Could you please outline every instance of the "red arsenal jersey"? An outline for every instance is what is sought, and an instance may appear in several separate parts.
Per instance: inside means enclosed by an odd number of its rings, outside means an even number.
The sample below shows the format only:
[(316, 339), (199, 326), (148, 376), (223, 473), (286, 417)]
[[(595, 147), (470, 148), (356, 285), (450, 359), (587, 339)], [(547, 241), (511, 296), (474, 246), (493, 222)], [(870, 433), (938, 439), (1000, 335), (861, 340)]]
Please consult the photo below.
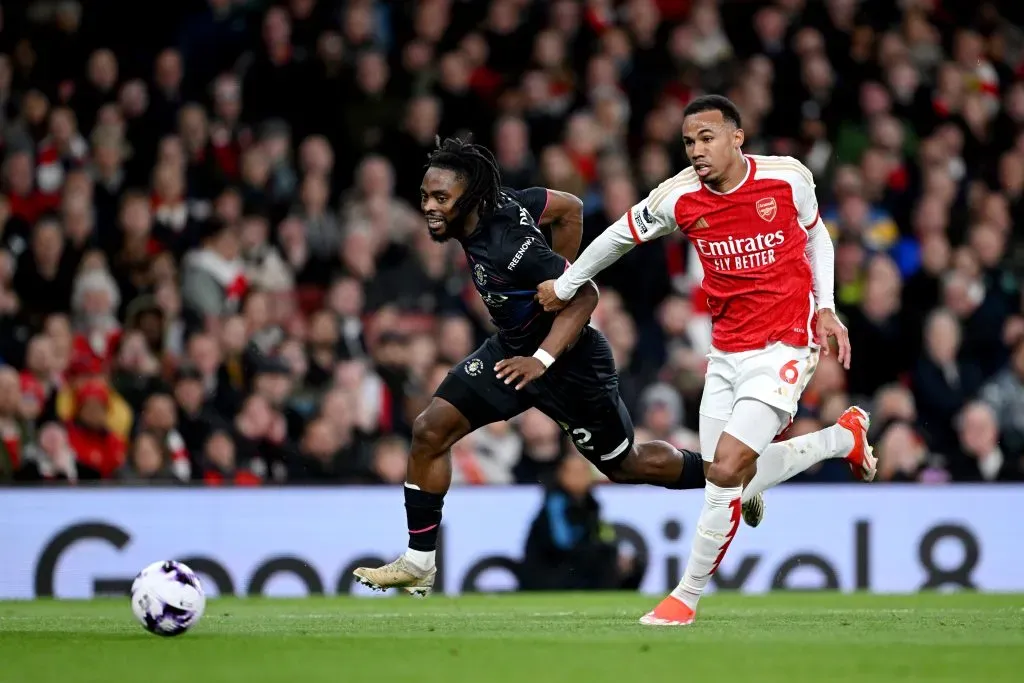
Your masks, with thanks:
[(763, 348), (777, 341), (799, 348), (813, 345), (813, 322), (815, 314), (812, 270), (805, 252), (808, 231), (819, 220), (812, 173), (794, 158), (747, 155), (747, 173), (742, 182), (727, 193), (718, 193), (705, 186), (691, 167), (661, 184), (626, 215), (633, 239), (640, 244), (681, 229), (696, 249), (704, 272), (702, 286), (707, 295), (713, 325), (712, 344), (723, 352), (740, 352)]

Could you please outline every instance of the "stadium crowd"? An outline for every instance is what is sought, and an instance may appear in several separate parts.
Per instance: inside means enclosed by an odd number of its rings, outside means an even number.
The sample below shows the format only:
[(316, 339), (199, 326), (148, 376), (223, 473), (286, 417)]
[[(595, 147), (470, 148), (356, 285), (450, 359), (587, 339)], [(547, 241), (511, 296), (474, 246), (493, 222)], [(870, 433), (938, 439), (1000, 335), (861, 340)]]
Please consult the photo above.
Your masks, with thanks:
[[(814, 171), (824, 218), (836, 242), (837, 301), (854, 346), (851, 371), (823, 357), (790, 434), (817, 430), (855, 401), (874, 411), (873, 435), (882, 481), (988, 481), (1024, 479), (1024, 311), (1018, 279), (1024, 249), (1015, 225), (1024, 225), (1024, 32), (1024, 4), (943, 0), (778, 0), (774, 3), (715, 0), (526, 0), (382, 2), (363, 0), (182, 0), (178, 2), (32, 0), (4, 5), (0, 35), (0, 127), (3, 159), (0, 204), (0, 481), (83, 480), (224, 484), (401, 483), (411, 422), (449, 369), (485, 338), (490, 326), (457, 244), (433, 244), (418, 213), (419, 181), (435, 136), (469, 133), (494, 149), (509, 187), (548, 186), (585, 199), (585, 245), (657, 184), (686, 165), (680, 138), (681, 109), (696, 93), (725, 93), (742, 107), (747, 153), (794, 155)], [(601, 275), (602, 299), (593, 322), (610, 338), (637, 433), (692, 449), (710, 330), (696, 259), (678, 234), (635, 250)], [(548, 418), (532, 412), (476, 432), (453, 448), (455, 481), (464, 485), (545, 481), (570, 446)], [(850, 473), (832, 460), (795, 481), (845, 481)]]

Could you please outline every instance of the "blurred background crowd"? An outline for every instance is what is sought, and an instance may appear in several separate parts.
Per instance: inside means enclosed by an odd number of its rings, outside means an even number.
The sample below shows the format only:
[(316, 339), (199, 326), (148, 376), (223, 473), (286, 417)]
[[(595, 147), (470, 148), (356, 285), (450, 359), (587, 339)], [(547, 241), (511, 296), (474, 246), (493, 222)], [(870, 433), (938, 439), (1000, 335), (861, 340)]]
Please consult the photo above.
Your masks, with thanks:
[[(0, 359), (0, 481), (105, 480), (136, 482), (237, 484), (402, 482), (411, 423), (447, 372), (491, 331), (458, 245), (431, 243), (416, 205), (423, 164), (436, 136), (471, 133), (494, 150), (509, 187), (548, 186), (585, 199), (585, 245), (652, 188), (687, 164), (680, 141), (681, 110), (693, 96), (715, 91), (741, 106), (749, 153), (794, 155), (813, 171), (824, 218), (836, 243), (837, 302), (855, 349), (849, 373), (825, 357), (811, 384), (790, 435), (820, 429), (854, 401), (874, 411), (873, 438), (883, 481), (1024, 480), (1024, 320), (1018, 276), (1024, 261), (1017, 224), (1024, 224), (1024, 31), (1024, 3), (953, 0), (422, 0), (415, 2), (352, 0), (33, 0), (3, 3), (0, 13)], [(679, 235), (634, 250), (601, 276), (602, 298), (593, 322), (611, 341), (638, 436), (692, 448), (710, 331), (697, 260)], [(532, 412), (466, 437), (453, 451), (455, 482), (469, 485), (548, 481), (571, 447), (546, 417)], [(796, 481), (846, 481), (846, 468), (825, 463)]]

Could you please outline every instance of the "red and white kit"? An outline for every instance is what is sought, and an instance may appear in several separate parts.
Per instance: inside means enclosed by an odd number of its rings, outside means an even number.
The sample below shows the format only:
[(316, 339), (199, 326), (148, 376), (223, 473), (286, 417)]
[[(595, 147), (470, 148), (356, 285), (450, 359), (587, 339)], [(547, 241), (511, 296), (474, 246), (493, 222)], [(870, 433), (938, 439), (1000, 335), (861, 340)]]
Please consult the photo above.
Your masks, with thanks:
[[(818, 353), (813, 331), (817, 309), (833, 308), (833, 250), (831, 240), (819, 217), (813, 177), (807, 168), (794, 158), (747, 155), (747, 174), (739, 185), (727, 193), (717, 193), (701, 183), (694, 169), (687, 169), (664, 182), (595, 240), (574, 265), (556, 282), (555, 291), (561, 300), (569, 300), (581, 285), (636, 245), (681, 230), (694, 246), (704, 271), (702, 286), (707, 294), (712, 318), (712, 345), (700, 415), (727, 422), (738, 399), (751, 398), (794, 416), (798, 401), (816, 366)], [(713, 448), (703, 456), (710, 460)]]

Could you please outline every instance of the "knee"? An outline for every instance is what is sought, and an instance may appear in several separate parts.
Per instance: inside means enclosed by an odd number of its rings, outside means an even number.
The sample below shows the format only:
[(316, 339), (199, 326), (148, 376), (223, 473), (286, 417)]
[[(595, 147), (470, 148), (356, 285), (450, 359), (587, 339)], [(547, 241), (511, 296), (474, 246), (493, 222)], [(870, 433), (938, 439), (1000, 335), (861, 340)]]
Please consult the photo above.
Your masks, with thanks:
[(434, 457), (443, 454), (447, 446), (447, 431), (441, 423), (432, 417), (428, 409), (418, 415), (412, 424), (412, 442), (410, 452), (411, 457), (415, 458)]
[(715, 452), (714, 460), (708, 468), (706, 475), (707, 481), (721, 487), (734, 487), (742, 485), (745, 474), (756, 459), (756, 453), (743, 443), (735, 439), (721, 439)]
[(638, 483), (644, 481), (646, 474), (640, 454), (642, 446), (634, 444), (624, 455), (611, 462), (601, 462), (597, 464), (599, 471), (613, 483), (622, 484)]
[(610, 467), (600, 467), (599, 469), (609, 481), (619, 484), (627, 484), (636, 482), (636, 475), (628, 471), (627, 467), (622, 467), (623, 463), (618, 464)]

